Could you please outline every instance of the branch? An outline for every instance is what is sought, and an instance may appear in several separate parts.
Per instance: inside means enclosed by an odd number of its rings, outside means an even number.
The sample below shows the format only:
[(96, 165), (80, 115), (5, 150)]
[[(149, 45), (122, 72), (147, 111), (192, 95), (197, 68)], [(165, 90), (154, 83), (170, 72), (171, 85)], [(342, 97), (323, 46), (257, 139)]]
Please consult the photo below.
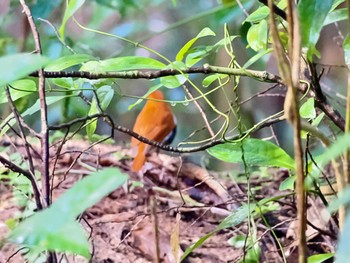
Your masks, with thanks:
[[(184, 74), (193, 74), (197, 73), (208, 74), (217, 73), (230, 75), (251, 77), (259, 81), (265, 82), (278, 83), (282, 83), (281, 78), (278, 76), (273, 74), (266, 71), (262, 71), (243, 69), (244, 68), (235, 69), (224, 67), (216, 66), (212, 66), (208, 64), (204, 64), (203, 66), (199, 67), (193, 67), (185, 68), (180, 71), (176, 69), (168, 69), (148, 71), (143, 71), (133, 70), (129, 71), (107, 72), (94, 73), (85, 71), (72, 71), (68, 72), (64, 71), (44, 71), (44, 76), (47, 78), (61, 78), (66, 77), (81, 78), (92, 79), (109, 78), (132, 79), (154, 79), (166, 76), (170, 76)], [(38, 72), (33, 72), (29, 76), (38, 77)]]
[[(41, 173), (42, 189), (46, 204), (44, 205), (49, 206), (51, 201), (50, 198), (50, 192), (49, 169), (49, 136), (48, 132), (47, 111), (47, 106), (45, 97), (45, 83), (44, 70), (40, 69), (38, 72), (39, 82), (39, 89), (38, 87), (39, 94), (41, 114), (41, 136), (42, 152), (43, 164), (41, 167)], [(39, 35), (30, 10), (26, 4), (24, 0), (19, 0), (23, 8), (23, 11), (27, 17), (32, 32), (37, 53), (42, 54), (41, 45)]]
[(17, 173), (21, 174), (27, 178), (31, 183), (33, 190), (33, 194), (35, 199), (36, 205), (38, 210), (42, 209), (42, 205), (40, 199), (40, 192), (38, 187), (36, 183), (36, 179), (35, 178), (29, 171), (25, 170), (19, 166), (8, 160), (2, 156), (0, 154), (0, 162), (6, 167), (10, 170)]
[[(240, 135), (215, 140), (197, 147), (175, 147), (167, 145), (151, 140), (150, 140), (127, 128), (119, 125), (115, 125), (111, 117), (108, 114), (102, 113), (97, 114), (75, 119), (67, 123), (59, 125), (51, 126), (50, 125), (49, 130), (61, 130), (64, 128), (68, 129), (75, 124), (96, 118), (106, 118), (108, 123), (112, 129), (129, 135), (135, 138), (140, 141), (165, 151), (177, 153), (189, 153), (202, 151), (219, 144), (227, 143), (228, 140), (232, 141), (240, 139), (245, 136), (249, 133), (255, 132), (263, 128), (268, 127), (276, 123), (280, 122), (285, 119), (279, 115), (267, 120), (260, 123), (245, 131)], [(113, 132), (111, 136), (113, 139)]]

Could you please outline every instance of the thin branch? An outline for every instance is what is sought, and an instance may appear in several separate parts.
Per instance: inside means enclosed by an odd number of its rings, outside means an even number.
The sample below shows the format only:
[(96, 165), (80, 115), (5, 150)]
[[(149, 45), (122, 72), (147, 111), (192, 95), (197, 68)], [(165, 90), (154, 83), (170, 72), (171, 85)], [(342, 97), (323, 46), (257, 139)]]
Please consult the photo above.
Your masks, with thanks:
[[(217, 73), (231, 75), (251, 77), (259, 81), (265, 82), (278, 83), (282, 83), (281, 78), (278, 76), (273, 74), (266, 71), (262, 71), (252, 70), (240, 68), (230, 68), (217, 66), (213, 66), (208, 64), (204, 64), (203, 66), (197, 67), (192, 67), (181, 69), (181, 71), (174, 69), (153, 70), (147, 71), (143, 71), (133, 70), (129, 71), (107, 72), (94, 73), (85, 71), (44, 71), (44, 76), (47, 78), (61, 78), (66, 77), (81, 78), (92, 79), (109, 78), (132, 79), (153, 79), (162, 77), (166, 76), (170, 76), (184, 74), (197, 74), (195, 73), (208, 74)], [(38, 77), (38, 72), (33, 72), (29, 76)]]
[(195, 105), (198, 109), (200, 114), (201, 114), (208, 131), (211, 137), (214, 138), (215, 136), (214, 132), (211, 127), (209, 123), (208, 119), (203, 109), (200, 104), (199, 104), (197, 100), (194, 100), (194, 98), (192, 94), (186, 86), (187, 85), (182, 85), (182, 86), (186, 92), (189, 97), (193, 100)]
[[(50, 197), (50, 192), (49, 169), (49, 136), (48, 131), (47, 112), (47, 108), (45, 92), (45, 83), (44, 70), (40, 69), (38, 72), (39, 82), (39, 89), (38, 87), (40, 103), (41, 121), (41, 138), (43, 163), (41, 167), (41, 173), (42, 189), (44, 197), (46, 202), (46, 206), (49, 206), (51, 202)], [(32, 16), (30, 10), (26, 4), (24, 0), (20, 0), (21, 6), (22, 4), (23, 11), (27, 17), (33, 36), (36, 49), (36, 53), (42, 54), (42, 51), (39, 34)]]
[[(182, 69), (182, 74), (180, 71), (173, 69), (169, 69), (150, 71), (139, 71), (135, 70), (131, 71), (107, 72), (95, 73), (83, 71), (72, 71), (68, 72), (64, 71), (44, 71), (44, 76), (47, 78), (60, 78), (67, 77), (92, 79), (109, 78), (132, 79), (152, 79), (169, 76), (184, 74), (213, 74), (217, 73), (231, 75), (235, 76), (250, 77), (258, 81), (270, 83), (275, 83), (284, 85), (282, 79), (278, 76), (266, 71), (260, 71), (245, 69), (230, 68), (214, 66), (207, 64), (200, 67), (193, 67)], [(309, 90), (309, 95), (315, 98), (316, 106), (328, 116), (336, 126), (343, 131), (345, 126), (345, 120), (327, 101), (320, 98), (317, 95), (313, 90)], [(304, 85), (299, 85), (298, 90), (304, 93), (308, 90)], [(38, 77), (38, 72), (34, 72), (29, 76)]]
[(8, 160), (2, 156), (0, 154), (0, 162), (6, 167), (12, 171), (15, 172), (19, 173), (26, 177), (30, 182), (32, 186), (34, 196), (37, 208), (40, 210), (43, 208), (40, 199), (41, 201), (41, 194), (38, 187), (36, 183), (36, 179), (35, 178), (29, 171), (25, 170), (19, 166)]

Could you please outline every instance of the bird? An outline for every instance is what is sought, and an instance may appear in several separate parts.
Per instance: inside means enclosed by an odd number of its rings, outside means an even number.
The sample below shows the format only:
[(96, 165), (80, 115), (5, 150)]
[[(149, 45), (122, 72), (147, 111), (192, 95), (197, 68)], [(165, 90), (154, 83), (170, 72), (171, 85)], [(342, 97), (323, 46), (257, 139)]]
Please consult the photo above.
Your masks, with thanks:
[[(176, 133), (176, 120), (172, 110), (169, 104), (161, 100), (164, 100), (164, 96), (162, 92), (157, 90), (150, 94), (147, 98), (148, 99), (146, 103), (136, 119), (135, 123), (133, 127), (133, 131), (141, 136), (146, 138), (150, 140), (166, 144), (170, 144), (174, 138)], [(146, 155), (150, 147), (150, 146), (140, 141), (134, 137), (132, 137), (131, 141), (131, 145), (132, 149), (137, 148), (137, 152), (132, 164), (131, 170), (135, 172), (139, 172), (142, 168), (144, 164), (146, 159)]]

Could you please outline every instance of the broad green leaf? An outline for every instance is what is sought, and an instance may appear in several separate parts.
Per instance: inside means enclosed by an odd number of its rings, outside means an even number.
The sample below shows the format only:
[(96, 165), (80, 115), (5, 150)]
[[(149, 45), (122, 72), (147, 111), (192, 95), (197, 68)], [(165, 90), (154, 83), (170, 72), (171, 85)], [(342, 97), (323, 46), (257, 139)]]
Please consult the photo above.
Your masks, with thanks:
[(348, 68), (350, 69), (350, 35), (347, 35), (346, 38), (345, 38), (343, 43), (344, 55), (345, 62)]
[(176, 88), (185, 83), (187, 79), (185, 78), (187, 77), (180, 75), (176, 75), (178, 76), (168, 76), (160, 78), (160, 80), (161, 84), (167, 88)]
[(165, 68), (166, 66), (165, 64), (157, 60), (150, 58), (146, 57), (130, 56), (122, 57), (113, 58), (105, 60), (97, 61), (91, 61), (84, 63), (80, 70), (81, 71), (86, 71), (100, 73), (98, 72), (115, 71), (137, 70), (139, 69), (157, 69), (157, 70)]
[(252, 57), (244, 64), (242, 68), (246, 68), (245, 69), (249, 67), (263, 57), (267, 54), (271, 53), (273, 50), (272, 48), (268, 48), (263, 50), (258, 51), (258, 53)]
[[(2, 136), (8, 131), (9, 127), (6, 123), (9, 123), (10, 126), (13, 126), (16, 122), (13, 113), (12, 113), (7, 116), (7, 117), (2, 123), (1, 121), (0, 128), (1, 132), (0, 133), (0, 137)], [(21, 114), (22, 117), (27, 117), (25, 116), (31, 115), (39, 111), (40, 109), (40, 103), (39, 98), (33, 105)], [(70, 95), (66, 95), (64, 96), (52, 96), (46, 97), (46, 103), (48, 106), (61, 100), (67, 97), (72, 96)]]
[(348, 185), (338, 196), (338, 198), (334, 199), (329, 203), (328, 210), (330, 213), (334, 213), (338, 211), (341, 206), (350, 204), (350, 188)]
[(93, 173), (83, 179), (79, 181), (70, 189), (65, 192), (57, 201), (53, 203), (52, 208), (54, 210), (56, 210), (68, 217), (76, 218), (80, 214), (90, 207), (95, 204), (99, 201), (105, 196), (124, 184), (128, 178), (127, 174), (123, 173), (120, 169), (116, 168), (105, 168), (107, 169), (100, 170)]
[[(260, 7), (249, 15), (243, 22), (243, 23), (247, 22), (251, 22), (254, 23), (259, 22), (263, 19), (267, 18), (269, 15), (269, 8), (266, 6), (262, 6)], [(285, 9), (287, 5), (286, 0), (283, 0), (279, 2), (277, 6), (281, 9), (283, 10)]]
[[(293, 170), (295, 169), (295, 163), (293, 159), (282, 149), (278, 146), (270, 142), (251, 138), (247, 138), (242, 142), (243, 144), (245, 160), (248, 165), (267, 166), (284, 167)], [(209, 154), (219, 159), (227, 162), (236, 163), (242, 163), (242, 155), (241, 146), (239, 142), (237, 143), (228, 143), (217, 145), (207, 150)]]
[(268, 17), (269, 13), (269, 8), (266, 6), (262, 6), (260, 7), (249, 15), (243, 22), (243, 23), (247, 22), (254, 23), (259, 22), (267, 17)]
[(247, 40), (249, 45), (254, 51), (259, 52), (260, 50), (264, 50), (268, 47), (267, 46), (268, 28), (266, 20), (261, 20), (260, 24), (255, 24), (250, 27), (247, 34)]
[(309, 98), (300, 108), (299, 112), (301, 117), (307, 119), (312, 119), (316, 117), (316, 112), (314, 104), (314, 98)]
[(328, 14), (331, 9), (333, 1), (331, 0), (325, 0), (321, 1), (317, 0), (300, 0), (298, 5), (298, 9), (300, 18), (300, 25), (302, 40), (302, 46), (307, 49), (307, 58), (312, 62), (312, 56), (315, 55), (319, 57), (320, 55), (316, 48), (316, 45), (320, 35), (325, 20)]
[(325, 151), (322, 155), (318, 156), (318, 160), (317, 163), (319, 167), (323, 167), (331, 161), (336, 159), (341, 156), (344, 152), (350, 148), (350, 133), (346, 133), (337, 137), (336, 141), (332, 143), (332, 145), (328, 148)]
[(220, 41), (213, 45), (204, 46), (192, 47), (192, 48), (188, 50), (187, 55), (185, 61), (185, 66), (190, 67), (194, 65), (206, 57), (212, 52), (217, 52), (228, 43), (234, 40), (237, 36), (231, 36), (228, 38), (224, 38), (220, 40)]
[(206, 27), (194, 38), (187, 42), (180, 50), (177, 54), (176, 57), (176, 61), (182, 61), (185, 55), (194, 43), (200, 38), (207, 36), (215, 36), (215, 34), (210, 28)]
[[(11, 83), (10, 84), (9, 89), (11, 96), (12, 100), (15, 101), (32, 93), (37, 91), (37, 89), (35, 81), (28, 79), (21, 79), (23, 80), (18, 80)], [(0, 88), (0, 104), (9, 102), (7, 100), (7, 98), (6, 93), (4, 88)]]
[(68, 3), (65, 11), (62, 23), (59, 29), (60, 36), (63, 40), (65, 37), (65, 27), (67, 22), (82, 5), (84, 4), (85, 0), (66, 0), (67, 4)]
[(103, 197), (111, 192), (116, 188), (125, 183), (128, 176), (116, 168), (107, 168), (96, 172), (84, 178), (78, 182), (71, 188), (65, 192), (62, 196), (47, 209), (36, 213), (22, 222), (10, 233), (9, 240), (16, 243), (44, 251), (47, 250), (63, 252), (68, 252), (81, 255), (87, 258), (90, 258), (88, 239), (86, 234), (81, 225), (76, 222), (75, 218), (89, 207), (97, 203)]
[(243, 222), (248, 218), (249, 214), (255, 216), (276, 210), (276, 207), (273, 207), (265, 209), (258, 210), (258, 207), (261, 208), (273, 200), (274, 197), (270, 198), (259, 201), (259, 205), (253, 204), (245, 204), (238, 208), (233, 213), (228, 216), (212, 231), (200, 238), (191, 246), (186, 249), (184, 253), (181, 257), (180, 262), (188, 256), (192, 252), (197, 248), (203, 244), (207, 239), (221, 230), (228, 228), (237, 226)]
[(99, 101), (99, 104), (102, 110), (106, 110), (110, 103), (114, 95), (114, 91), (112, 87), (107, 85), (104, 85), (97, 89), (96, 93)]
[(322, 253), (324, 254), (319, 254), (313, 255), (309, 257), (308, 256), (307, 263), (322, 263), (331, 258), (334, 257), (335, 254), (333, 253)]
[(147, 96), (156, 90), (160, 89), (163, 85), (162, 84), (158, 84), (156, 85), (155, 85), (150, 88), (149, 88), (148, 92), (134, 103), (129, 106), (128, 109), (129, 110), (130, 110), (138, 104), (142, 102), (143, 100), (147, 98)]
[(226, 74), (222, 74), (216, 73), (218, 74), (213, 74), (208, 76), (205, 78), (204, 79), (202, 83), (203, 87), (208, 87), (215, 81), (219, 79), (227, 78), (228, 76)]
[(329, 13), (324, 22), (323, 26), (324, 26), (337, 22), (345, 20), (348, 18), (347, 9), (345, 8), (340, 8), (342, 9), (338, 9)]
[(84, 54), (74, 54), (72, 55), (61, 57), (55, 60), (48, 64), (45, 68), (46, 71), (60, 71), (76, 65), (78, 65), (91, 60), (95, 60), (93, 59), (95, 58), (90, 55)]
[(0, 57), (0, 70), (1, 74), (0, 83), (0, 87), (4, 85), (12, 82), (16, 80), (20, 79), (41, 68), (50, 62), (47, 58), (37, 54), (21, 53)]
[(296, 178), (295, 176), (290, 176), (287, 178), (280, 184), (279, 189), (281, 191), (290, 190), (294, 190), (294, 186)]
[(51, 80), (53, 84), (54, 84), (59, 87), (70, 90), (70, 89), (74, 89), (75, 87), (75, 80), (74, 82), (73, 78), (56, 78)]
[(317, 116), (312, 122), (312, 126), (313, 126), (317, 127), (320, 123), (325, 115), (325, 113), (323, 112)]

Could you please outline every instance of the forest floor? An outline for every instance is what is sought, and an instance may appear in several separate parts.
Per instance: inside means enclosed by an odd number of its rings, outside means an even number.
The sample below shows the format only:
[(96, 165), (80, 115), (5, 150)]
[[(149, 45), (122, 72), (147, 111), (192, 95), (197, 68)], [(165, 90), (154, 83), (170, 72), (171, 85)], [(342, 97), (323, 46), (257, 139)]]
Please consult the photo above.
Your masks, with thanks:
[[(85, 212), (81, 218), (81, 222), (90, 238), (92, 262), (103, 263), (131, 262), (135, 263), (148, 262), (156, 262), (155, 251), (159, 248), (160, 262), (177, 262), (175, 254), (182, 255), (184, 251), (202, 237), (214, 231), (210, 237), (191, 253), (183, 262), (238, 262), (244, 258), (258, 258), (258, 262), (283, 262), (283, 255), (288, 263), (298, 262), (296, 231), (296, 214), (295, 201), (290, 191), (279, 191), (280, 185), (289, 175), (287, 170), (269, 168), (264, 176), (258, 173), (253, 174), (248, 185), (244, 175), (235, 180), (227, 175), (215, 173), (193, 164), (184, 162), (177, 157), (154, 153), (149, 157), (144, 169), (143, 177), (129, 171), (131, 160), (119, 156), (127, 156), (128, 151), (117, 146), (99, 145), (91, 148), (84, 142), (77, 141), (67, 143), (62, 150), (55, 169), (53, 197), (55, 199), (67, 190), (77, 181), (91, 172), (91, 168), (118, 167), (130, 175), (128, 185), (117, 189)], [(325, 207), (315, 196), (308, 196), (308, 226), (307, 235), (309, 254), (334, 252), (336, 240), (336, 225), (333, 218), (325, 217)], [(18, 204), (13, 186), (9, 185), (7, 181), (0, 181), (0, 262), (18, 263), (25, 262), (23, 251), (13, 244), (6, 242), (5, 238), (9, 231), (8, 223), (11, 218), (20, 218), (26, 209)], [(267, 198), (276, 197), (274, 201), (263, 207), (258, 206), (254, 209), (250, 206), (251, 211), (250, 226), (247, 222), (248, 206), (248, 191), (251, 197), (251, 205)], [(60, 262), (88, 262), (83, 257), (59, 254)], [(8, 151), (23, 152), (23, 145), (8, 145)], [(216, 229), (224, 219), (230, 216), (222, 229)], [(159, 238), (155, 239), (155, 228)], [(256, 252), (249, 248), (253, 245)], [(251, 234), (247, 237), (249, 230)]]

